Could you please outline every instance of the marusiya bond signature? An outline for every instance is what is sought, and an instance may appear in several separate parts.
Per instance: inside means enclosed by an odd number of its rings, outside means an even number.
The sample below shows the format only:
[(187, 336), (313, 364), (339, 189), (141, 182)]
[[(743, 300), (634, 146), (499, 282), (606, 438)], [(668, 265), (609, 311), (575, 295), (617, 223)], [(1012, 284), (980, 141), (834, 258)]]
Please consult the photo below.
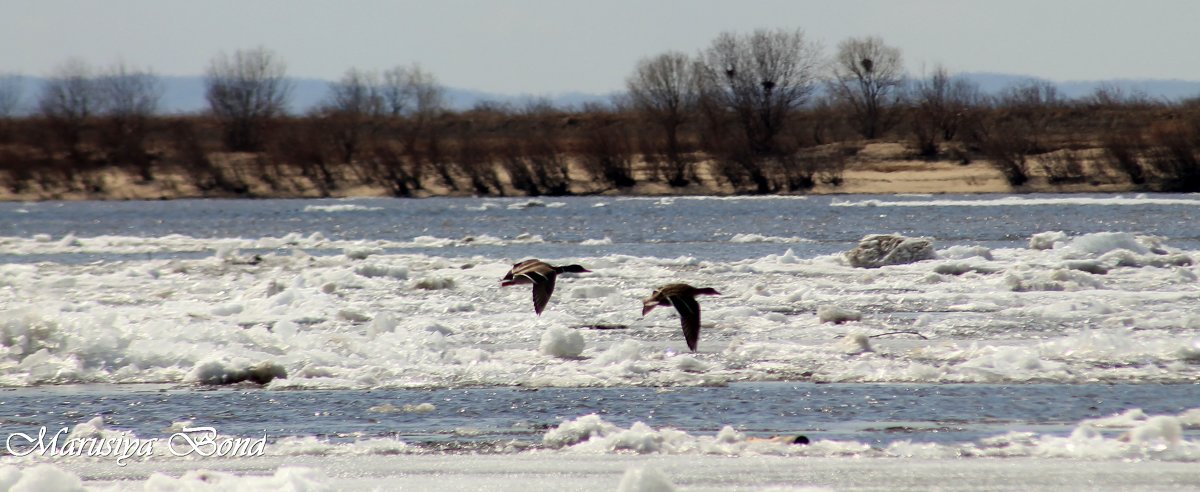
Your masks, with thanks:
[[(69, 437), (69, 430), (64, 427), (51, 436), (47, 428), (43, 426), (36, 435), (17, 433), (10, 434), (5, 441), (6, 451), (15, 456), (25, 456), (35, 454), (46, 457), (114, 457), (118, 466), (125, 466), (131, 457), (146, 458), (154, 454), (155, 447), (160, 442), (159, 438), (139, 439), (126, 434), (101, 437)], [(267, 435), (258, 439), (220, 437), (215, 427), (184, 427), (180, 432), (176, 432), (166, 439), (167, 450), (172, 456), (181, 457), (195, 455), (206, 457), (238, 457), (263, 456)]]

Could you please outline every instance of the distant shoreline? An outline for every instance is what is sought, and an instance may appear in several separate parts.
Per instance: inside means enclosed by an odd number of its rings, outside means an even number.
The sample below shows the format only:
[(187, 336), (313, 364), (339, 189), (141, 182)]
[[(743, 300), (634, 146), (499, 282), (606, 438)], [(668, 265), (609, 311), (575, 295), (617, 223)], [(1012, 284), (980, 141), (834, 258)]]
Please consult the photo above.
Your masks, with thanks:
[[(501, 194), (476, 195), (462, 190), (450, 190), (432, 183), (412, 194), (410, 198), (449, 197), (521, 198), (567, 196), (747, 196), (824, 195), (849, 194), (1000, 194), (1045, 193), (1119, 193), (1151, 191), (1101, 172), (1084, 172), (1091, 178), (1070, 183), (1052, 183), (1033, 166), (1029, 182), (1019, 187), (1010, 186), (1002, 172), (983, 159), (965, 164), (945, 161), (925, 161), (905, 158), (902, 143), (875, 143), (865, 146), (858, 156), (847, 164), (838, 184), (819, 182), (805, 191), (758, 194), (740, 192), (721, 182), (707, 170), (712, 164), (707, 162), (699, 164), (700, 183), (682, 187), (672, 187), (658, 181), (642, 180), (632, 187), (613, 189), (597, 189), (591, 180), (574, 178), (586, 176), (583, 171), (572, 168), (571, 194), (528, 195), (516, 192)], [(117, 168), (102, 170), (95, 178), (98, 191), (31, 188), (20, 193), (0, 189), (0, 201), (146, 200), (259, 198), (267, 199), (350, 198), (379, 198), (394, 197), (385, 187), (347, 183), (322, 193), (296, 176), (285, 177), (288, 188), (272, 187), (249, 176), (245, 177), (246, 193), (236, 193), (198, 190), (188, 182), (189, 178), (181, 174), (161, 173), (153, 181), (140, 182), (128, 171)]]

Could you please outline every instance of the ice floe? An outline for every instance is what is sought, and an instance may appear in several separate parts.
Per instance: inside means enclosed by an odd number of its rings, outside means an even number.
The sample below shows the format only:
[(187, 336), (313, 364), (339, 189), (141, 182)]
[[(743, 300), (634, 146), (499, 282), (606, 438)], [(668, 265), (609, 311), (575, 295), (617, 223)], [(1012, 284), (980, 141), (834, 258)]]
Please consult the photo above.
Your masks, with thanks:
[[(329, 240), (315, 234), (252, 239), (144, 238), (143, 243), (199, 249), (228, 243), (224, 253), (190, 259), (138, 259), (80, 264), (0, 264), (0, 386), (95, 382), (258, 383), (280, 388), (452, 387), (478, 385), (571, 386), (660, 385), (715, 385), (741, 381), (794, 380), (854, 382), (1194, 382), (1200, 379), (1195, 251), (1179, 250), (1160, 238), (1107, 233), (1055, 238), (1053, 248), (992, 248), (962, 244), (932, 250), (928, 260), (855, 269), (841, 253), (804, 258), (789, 250), (745, 260), (724, 262), (611, 254), (585, 258), (543, 258), (553, 263), (582, 263), (595, 273), (559, 279), (553, 304), (539, 318), (528, 310), (529, 290), (500, 289), (497, 282), (519, 257), (454, 257), (406, 253), (373, 244), (341, 245), (370, 253), (315, 256), (296, 248), (238, 254), (240, 244), (312, 244)], [(676, 317), (640, 317), (640, 301), (657, 285), (674, 282), (711, 286), (725, 294), (704, 301), (702, 352), (688, 357)], [(871, 339), (870, 352), (845, 346), (848, 334), (872, 335), (901, 331), (915, 335)], [(540, 240), (534, 235), (507, 239), (509, 245)]]

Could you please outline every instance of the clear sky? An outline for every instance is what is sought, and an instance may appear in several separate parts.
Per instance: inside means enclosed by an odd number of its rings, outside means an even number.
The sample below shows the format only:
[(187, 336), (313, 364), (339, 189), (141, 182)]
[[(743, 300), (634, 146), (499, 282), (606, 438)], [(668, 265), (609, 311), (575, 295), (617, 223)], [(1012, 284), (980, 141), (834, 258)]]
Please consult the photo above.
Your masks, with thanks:
[(1120, 78), (1154, 78), (1200, 80), (1200, 0), (674, 0), (498, 0), (492, 1), (274, 0), (10, 0), (0, 16), (0, 71), (43, 75), (72, 56), (100, 67), (121, 60), (134, 67), (148, 67), (162, 75), (198, 75), (216, 53), (261, 45), (282, 55), (292, 76), (337, 79), (347, 68), (376, 69), (418, 62), (449, 86), (503, 93), (551, 94), (572, 91), (600, 93), (618, 90), (639, 58), (668, 50), (699, 52), (721, 31), (746, 31), (761, 27), (800, 28), (829, 51), (846, 37), (876, 35), (902, 50), (909, 71), (916, 74), (938, 62), (955, 71), (1012, 73), (1063, 81)]

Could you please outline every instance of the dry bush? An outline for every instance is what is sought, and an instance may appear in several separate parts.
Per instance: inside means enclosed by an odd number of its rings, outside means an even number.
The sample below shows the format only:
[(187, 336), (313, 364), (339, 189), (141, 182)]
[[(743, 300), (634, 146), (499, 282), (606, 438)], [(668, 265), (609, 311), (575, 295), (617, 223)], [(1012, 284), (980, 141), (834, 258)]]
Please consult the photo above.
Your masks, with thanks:
[(174, 154), (171, 159), (172, 163), (177, 166), (195, 188), (204, 193), (223, 192), (238, 195), (245, 195), (249, 193), (249, 186), (237, 176), (227, 176), (225, 172), (210, 159), (208, 150), (201, 137), (194, 121), (182, 120), (173, 123), (169, 130), (171, 145)]
[(768, 168), (771, 164), (765, 156), (757, 155), (737, 136), (732, 135), (722, 139), (715, 139), (708, 142), (707, 150), (714, 162), (714, 170), (717, 176), (725, 181), (737, 192), (749, 192), (759, 194), (765, 194), (778, 191), (778, 186), (771, 180)]
[(425, 165), (437, 175), (442, 185), (452, 191), (459, 191), (459, 185), (453, 173), (453, 167), (447, 156), (444, 148), (445, 144), (443, 134), (431, 131), (425, 135), (422, 144), (415, 147), (410, 147), (412, 159)]
[(1148, 151), (1148, 161), (1161, 180), (1161, 191), (1190, 192), (1200, 190), (1200, 127), (1200, 119), (1195, 124), (1177, 120), (1156, 123), (1149, 128), (1148, 137), (1150, 145)]
[(1040, 166), (1046, 176), (1049, 183), (1055, 185), (1081, 183), (1088, 179), (1084, 174), (1084, 165), (1078, 151), (1068, 150), (1044, 154), (1039, 161)]
[(843, 142), (818, 155), (820, 159), (814, 165), (818, 177), (821, 182), (831, 186), (839, 186), (844, 183), (844, 174), (850, 160), (862, 150), (863, 146), (860, 142)]
[(310, 118), (306, 120), (292, 121), (281, 125), (275, 141), (270, 144), (267, 152), (262, 153), (256, 161), (259, 178), (277, 191), (282, 188), (282, 180), (285, 175), (281, 166), (287, 166), (298, 170), (300, 175), (324, 197), (331, 196), (331, 192), (338, 188), (337, 174), (334, 170), (333, 156), (338, 154), (334, 147), (335, 143), (325, 131), (326, 127), (321, 119)]
[(510, 139), (498, 147), (497, 154), (513, 188), (530, 196), (538, 196), (542, 194), (541, 189), (524, 157), (524, 153), (519, 143)]
[(14, 149), (6, 147), (0, 147), (0, 184), (13, 193), (22, 193), (30, 190), (35, 177), (31, 163), (31, 157)]
[(1139, 157), (1145, 152), (1146, 144), (1139, 132), (1131, 128), (1119, 128), (1106, 130), (1101, 136), (1101, 146), (1108, 166), (1126, 175), (1132, 185), (1142, 185), (1146, 183), (1146, 171)]
[(818, 172), (822, 168), (823, 162), (803, 158), (796, 154), (789, 154), (778, 158), (777, 167), (780, 178), (776, 181), (782, 181), (781, 189), (791, 192), (809, 190), (815, 186)]
[(571, 179), (566, 151), (567, 141), (567, 129), (579, 124), (579, 118), (564, 113), (544, 100), (534, 100), (505, 123), (506, 133), (503, 139), (496, 145), (495, 150), (501, 165), (508, 175), (513, 188), (529, 196), (548, 195), (566, 195), (571, 193)]
[(633, 172), (633, 139), (629, 131), (629, 125), (621, 120), (610, 110), (593, 107), (587, 110), (590, 115), (590, 125), (586, 132), (580, 145), (579, 156), (583, 168), (593, 180), (610, 188), (627, 188), (637, 184)]
[(1002, 91), (995, 105), (1007, 127), (1006, 132), (1011, 134), (1020, 133), (1028, 148), (1027, 153), (1042, 153), (1049, 150), (1045, 146), (1050, 128), (1063, 103), (1058, 95), (1056, 86), (1049, 82), (1038, 80), (1032, 80), (1011, 87)]
[(1027, 157), (1035, 151), (1037, 145), (1030, 133), (1030, 129), (1019, 122), (1000, 120), (990, 127), (979, 142), (981, 150), (993, 166), (999, 170), (1011, 186), (1018, 187), (1027, 183), (1029, 179), (1029, 170)]
[(918, 155), (928, 158), (935, 157), (939, 152), (939, 142), (949, 142), (955, 139), (984, 100), (978, 85), (964, 78), (951, 76), (948, 70), (938, 65), (929, 78), (920, 80), (915, 83), (912, 92), (912, 103), (909, 119), (910, 130), (914, 138), (914, 145)]
[(636, 150), (648, 167), (650, 173), (649, 180), (664, 182), (673, 187), (684, 187), (700, 181), (696, 171), (696, 145), (687, 139), (678, 136), (676, 146), (673, 151), (668, 139), (664, 137), (662, 129), (642, 127), (633, 129)]
[(1061, 103), (1053, 85), (1040, 81), (1032, 81), (1006, 89), (988, 108), (982, 99), (979, 106), (984, 116), (966, 128), (971, 141), (987, 157), (992, 165), (1001, 171), (1010, 185), (1016, 187), (1026, 184), (1029, 179), (1029, 169), (1028, 156), (1048, 152), (1045, 146), (1048, 130)]
[(570, 186), (569, 164), (559, 142), (552, 134), (542, 133), (537, 136), (524, 147), (525, 159), (529, 168), (538, 184), (542, 194), (552, 196), (567, 195), (571, 193)]
[(453, 151), (453, 159), (457, 172), (466, 177), (474, 193), (478, 195), (498, 195), (503, 196), (505, 192), (498, 172), (498, 168), (493, 162), (492, 152), (477, 128), (469, 122), (459, 125), (452, 145)]
[(356, 166), (365, 183), (380, 185), (388, 189), (391, 195), (397, 197), (411, 197), (415, 191), (423, 189), (423, 172), (420, 163), (411, 161), (404, 150), (398, 144), (387, 142), (380, 142), (369, 148), (366, 157), (359, 162)]

